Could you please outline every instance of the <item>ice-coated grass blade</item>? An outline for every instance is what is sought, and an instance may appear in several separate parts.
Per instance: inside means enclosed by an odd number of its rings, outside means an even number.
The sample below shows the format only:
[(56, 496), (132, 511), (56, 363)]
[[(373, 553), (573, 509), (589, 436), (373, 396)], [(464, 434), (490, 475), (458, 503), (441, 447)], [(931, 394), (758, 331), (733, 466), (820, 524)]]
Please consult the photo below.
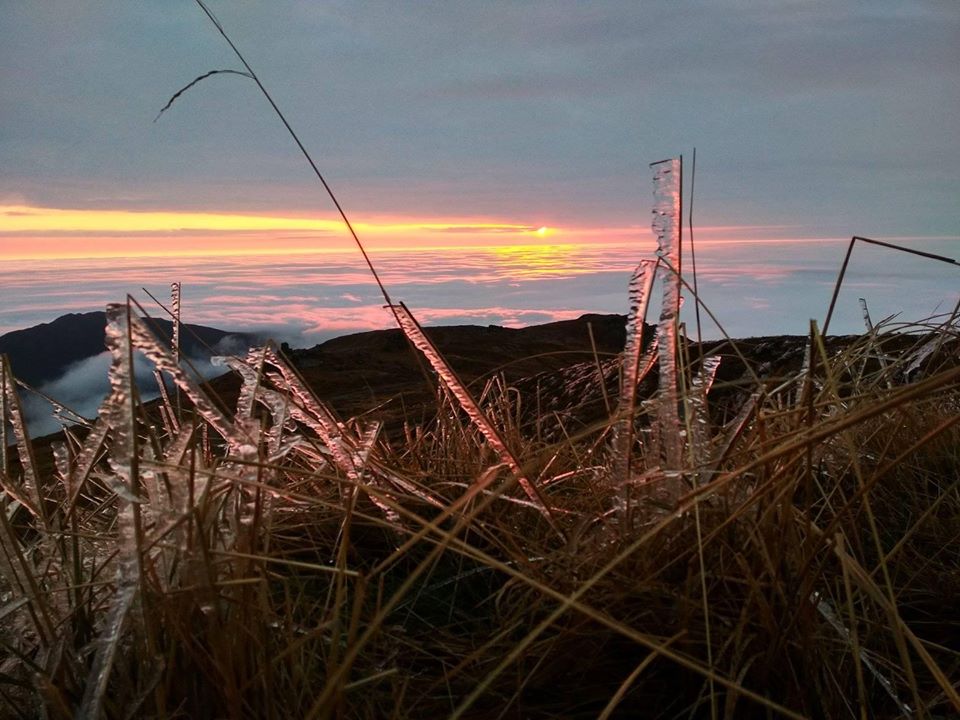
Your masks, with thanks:
[(0, 368), (5, 415), (0, 420), (4, 424), (9, 421), (12, 427), (20, 463), (23, 480), (22, 489), (14, 488), (13, 484), (7, 481), (9, 465), (7, 460), (6, 438), (4, 437), (4, 482), (21, 500), (30, 512), (35, 515), (45, 528), (49, 526), (49, 512), (40, 487), (40, 480), (33, 451), (16, 387), (16, 383), (7, 357), (3, 354), (0, 358)]
[(77, 716), (79, 718), (99, 718), (119, 644), (121, 640), (125, 623), (134, 601), (136, 594), (136, 586), (124, 586), (116, 596), (96, 645), (97, 650), (86, 682), (84, 695)]
[[(914, 711), (898, 695), (895, 688), (889, 679), (881, 673), (865, 651), (861, 649), (858, 653), (858, 658), (864, 667), (869, 671), (900, 710), (903, 716), (908, 718), (913, 717)], [(815, 593), (811, 598), (811, 602), (815, 603), (817, 610), (848, 644), (852, 644), (851, 633), (844, 625), (828, 600)]]
[(154, 368), (154, 378), (160, 392), (162, 405), (161, 410), (161, 414), (165, 429), (168, 435), (172, 436), (176, 434), (179, 429), (178, 420), (178, 414), (174, 408), (169, 395), (165, 382), (161, 373)]
[(175, 358), (179, 363), (181, 356), (180, 330), (181, 332), (181, 283), (175, 281), (170, 283), (171, 297), (172, 325), (172, 340), (171, 349)]
[(657, 331), (659, 346), (659, 384), (658, 421), (666, 470), (680, 470), (682, 463), (682, 442), (678, 409), (677, 352), (677, 330), (680, 302), (680, 245), (681, 209), (680, 205), (681, 161), (676, 158), (652, 164), (654, 198), (652, 228), (658, 243), (657, 254), (666, 261), (669, 268), (677, 268), (676, 272), (665, 270), (660, 273), (663, 290), (662, 305)]
[[(246, 428), (232, 422), (211, 401), (200, 387), (180, 366), (172, 352), (159, 340), (140, 318), (131, 311), (129, 315), (129, 330), (132, 347), (141, 352), (156, 365), (157, 369), (171, 376), (175, 384), (192, 402), (195, 411), (203, 417), (207, 424), (218, 432), (235, 450), (244, 454), (249, 447), (256, 444)], [(126, 312), (125, 305), (108, 305), (108, 315), (112, 312), (116, 317), (119, 312)]]
[(704, 359), (702, 367), (692, 381), (690, 390), (685, 398), (686, 414), (688, 421), (688, 436), (690, 440), (691, 460), (695, 467), (702, 467), (710, 458), (710, 445), (711, 433), (707, 402), (707, 398), (721, 363), (721, 356), (711, 356)]
[(630, 307), (626, 323), (626, 341), (623, 353), (621, 390), (617, 407), (614, 445), (615, 463), (615, 477), (618, 482), (625, 483), (629, 481), (633, 441), (633, 425), (636, 409), (636, 397), (637, 387), (641, 380), (641, 359), (643, 355), (643, 338), (648, 305), (658, 263), (653, 260), (642, 260), (635, 270), (631, 278), (629, 287)]
[(106, 342), (112, 358), (109, 376), (111, 391), (105, 404), (107, 408), (106, 416), (112, 430), (113, 440), (109, 461), (115, 475), (112, 479), (118, 502), (119, 583), (124, 587), (136, 587), (140, 579), (142, 538), (138, 505), (140, 493), (139, 442), (137, 434), (136, 410), (138, 401), (134, 378), (133, 359), (134, 347), (133, 343), (132, 312), (129, 305), (110, 305), (107, 310)]
[(869, 311), (866, 299), (861, 297), (859, 299), (862, 315), (867, 332), (871, 334), (874, 330), (874, 326)]
[(618, 506), (621, 514), (621, 524), (628, 524), (630, 484), (634, 443), (634, 424), (636, 413), (636, 397), (638, 385), (653, 366), (654, 355), (648, 352), (646, 358), (648, 362), (644, 363), (643, 340), (647, 312), (652, 288), (659, 262), (645, 259), (641, 261), (632, 275), (629, 287), (630, 307), (626, 323), (626, 340), (622, 360), (621, 388), (616, 413), (616, 420), (613, 430), (613, 479), (620, 487)]
[[(356, 440), (348, 435), (345, 428), (333, 412), (317, 399), (292, 368), (270, 348), (264, 348), (263, 353), (264, 360), (276, 368), (282, 384), (290, 395), (292, 401), (289, 408), (290, 415), (315, 431), (324, 443), (335, 465), (355, 484), (359, 484), (360, 476), (350, 451), (357, 445)], [(248, 381), (252, 381), (253, 369), (249, 368), (246, 372)]]
[(446, 388), (457, 400), (464, 411), (507, 467), (511, 470), (523, 490), (557, 532), (562, 535), (553, 513), (547, 505), (534, 485), (525, 475), (519, 463), (498, 432), (483, 412), (465, 385), (448, 364), (434, 345), (425, 334), (406, 306), (401, 302), (394, 310), (403, 331), (417, 349), (423, 353)]

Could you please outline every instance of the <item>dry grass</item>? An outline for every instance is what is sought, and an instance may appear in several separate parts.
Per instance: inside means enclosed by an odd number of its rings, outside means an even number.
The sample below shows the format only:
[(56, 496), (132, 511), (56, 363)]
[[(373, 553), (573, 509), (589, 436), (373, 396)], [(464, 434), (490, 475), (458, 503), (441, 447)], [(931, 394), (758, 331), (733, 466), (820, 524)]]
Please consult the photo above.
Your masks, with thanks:
[[(557, 717), (846, 717), (947, 716), (958, 710), (960, 548), (960, 401), (955, 322), (874, 332), (829, 355), (814, 331), (810, 373), (712, 387), (704, 405), (696, 364), (679, 362), (684, 416), (701, 422), (685, 431), (683, 470), (665, 473), (647, 445), (656, 421), (637, 411), (628, 464), (613, 439), (619, 415), (548, 443), (522, 406), (533, 402), (494, 380), (479, 397), (469, 419), (449, 386), (433, 425), (409, 428), (404, 443), (387, 444), (376, 423), (339, 420), (297, 377), (295, 370), (270, 349), (230, 362), (245, 378), (238, 408), (226, 413), (183, 373), (127, 305), (110, 308), (113, 394), (93, 429), (68, 431), (53, 475), (35, 471), (10, 375), (4, 371), (5, 417), (17, 427), (21, 451), (4, 459), (0, 570), (2, 577), (0, 696), (4, 716), (39, 717)], [(179, 384), (185, 408), (141, 404), (128, 374), (131, 349), (143, 350)]]
[[(578, 423), (576, 396), (565, 409), (494, 380), (475, 398), (404, 307), (393, 305), (356, 235), (352, 235), (403, 330), (438, 374), (438, 413), (432, 425), (407, 427), (403, 442), (389, 442), (369, 416), (342, 421), (270, 347), (228, 362), (245, 382), (236, 407), (227, 409), (193, 380), (127, 303), (108, 308), (112, 392), (93, 427), (68, 429), (50, 473), (37, 466), (20, 414), (15, 381), (2, 364), (3, 465), (0, 522), (0, 714), (11, 717), (202, 718), (422, 718), (945, 717), (960, 713), (960, 556), (960, 370), (956, 316), (908, 328), (880, 328), (830, 353), (813, 327), (809, 366), (800, 371), (745, 366), (733, 382), (711, 382), (716, 368), (676, 341), (680, 278), (664, 285), (659, 359), (642, 351), (642, 333), (649, 283), (635, 281), (625, 376), (631, 379), (610, 418)], [(131, 370), (134, 349), (143, 351), (178, 388), (159, 406), (140, 403)], [(679, 182), (669, 193), (661, 187), (661, 265), (679, 275)], [(196, 0), (245, 67), (241, 74), (255, 82), (290, 133), (352, 233), (348, 218), (287, 120), (203, 1)], [(599, 361), (572, 375), (570, 393), (583, 395), (606, 374)], [(670, 386), (658, 402), (633, 394), (646, 372)], [(17, 452), (8, 449), (7, 421), (14, 430)]]

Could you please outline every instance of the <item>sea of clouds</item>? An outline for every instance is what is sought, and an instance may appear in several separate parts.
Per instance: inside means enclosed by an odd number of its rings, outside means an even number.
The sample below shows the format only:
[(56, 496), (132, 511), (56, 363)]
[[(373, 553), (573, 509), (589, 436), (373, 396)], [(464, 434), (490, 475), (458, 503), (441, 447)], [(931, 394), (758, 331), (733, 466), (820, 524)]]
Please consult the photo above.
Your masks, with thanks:
[[(392, 326), (392, 318), (357, 253), (307, 253), (294, 255), (199, 258), (149, 258), (98, 260), (16, 261), (0, 263), (0, 333), (31, 326), (66, 313), (100, 309), (131, 294), (151, 305), (142, 287), (163, 300), (172, 280), (182, 282), (183, 321), (234, 331), (254, 332), (297, 347), (309, 347), (337, 335)], [(626, 314), (628, 278), (639, 259), (653, 256), (651, 242), (630, 244), (543, 245), (377, 252), (373, 259), (394, 300), (403, 300), (423, 324), (490, 324), (522, 326), (576, 317), (586, 312)], [(703, 338), (719, 338), (725, 332), (734, 337), (808, 333), (810, 319), (823, 320), (848, 240), (715, 241), (697, 246), (699, 294), (721, 322), (723, 331), (701, 312)], [(852, 258), (830, 331), (856, 334), (864, 329), (858, 298), (866, 298), (875, 323), (889, 316), (911, 321), (952, 310), (958, 299), (958, 268), (881, 248), (860, 246)], [(90, 418), (106, 393), (109, 356), (105, 353), (80, 362), (41, 390)], [(902, 239), (912, 247), (949, 256), (957, 254), (957, 239)], [(39, 433), (52, 429), (48, 405), (35, 397), (27, 400), (32, 429)], [(151, 369), (141, 360), (136, 371), (147, 396), (153, 383)], [(194, 358), (196, 368), (203, 378), (219, 372), (204, 358)], [(687, 301), (681, 318), (694, 333), (694, 303)], [(689, 253), (683, 273), (692, 278)]]

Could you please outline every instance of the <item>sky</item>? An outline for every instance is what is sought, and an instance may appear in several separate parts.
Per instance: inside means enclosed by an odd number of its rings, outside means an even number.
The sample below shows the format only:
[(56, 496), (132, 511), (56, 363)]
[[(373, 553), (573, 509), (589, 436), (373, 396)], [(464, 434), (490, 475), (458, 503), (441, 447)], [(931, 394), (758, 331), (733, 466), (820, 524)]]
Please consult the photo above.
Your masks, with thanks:
[[(208, 1), (211, 8), (293, 126), (348, 214), (394, 298), (406, 301), (423, 324), (488, 323), (515, 326), (627, 309), (627, 283), (637, 261), (652, 255), (650, 162), (684, 154), (686, 210), (694, 209), (701, 296), (724, 327), (704, 318), (704, 337), (807, 333), (811, 317), (822, 321), (846, 244), (853, 234), (881, 239), (960, 258), (960, 5), (954, 0), (661, 0), (412, 0)], [(391, 326), (392, 320), (331, 202), (254, 82), (237, 74), (213, 74), (160, 111), (177, 91), (207, 71), (243, 69), (213, 25), (192, 0), (42, 0), (0, 0), (0, 334), (123, 300), (129, 292), (150, 308), (148, 292), (165, 302), (170, 281), (182, 281), (184, 321), (257, 332), (303, 347), (346, 332)], [(953, 310), (960, 299), (957, 267), (861, 245), (849, 270), (831, 327), (835, 333), (863, 330), (859, 298), (866, 298), (874, 322), (904, 323)], [(106, 354), (82, 361), (43, 389), (89, 416), (106, 389)], [(37, 432), (53, 430), (48, 408), (31, 395), (27, 411)], [(681, 318), (693, 332), (695, 303), (687, 302)]]
[[(765, 241), (750, 250), (750, 260), (775, 260), (790, 242), (849, 238), (852, 234), (938, 244), (948, 252), (960, 245), (960, 132), (960, 5), (950, 0), (831, 2), (816, 0), (605, 1), (211, 2), (211, 8), (290, 120), (372, 251), (636, 243), (627, 266), (652, 251), (649, 162), (683, 153), (692, 172), (692, 148), (698, 149), (693, 199), (698, 237), (707, 242)], [(252, 80), (235, 75), (215, 75), (189, 90), (158, 119), (157, 114), (175, 92), (206, 71), (242, 67), (194, 1), (49, 0), (31, 3), (0, 0), (0, 263), (64, 261), (149, 256), (159, 276), (186, 256), (278, 255), (351, 249), (334, 208)], [(74, 302), (45, 303), (50, 320), (93, 288), (96, 264), (63, 266)], [(15, 308), (19, 293), (0, 288), (8, 314), (3, 327), (31, 324), (38, 315)]]

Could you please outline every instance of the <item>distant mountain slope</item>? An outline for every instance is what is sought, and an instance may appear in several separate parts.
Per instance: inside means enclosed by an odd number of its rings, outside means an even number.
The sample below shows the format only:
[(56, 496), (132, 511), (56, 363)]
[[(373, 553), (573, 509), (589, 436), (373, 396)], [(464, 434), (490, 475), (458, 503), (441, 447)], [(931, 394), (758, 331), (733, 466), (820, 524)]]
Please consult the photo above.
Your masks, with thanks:
[[(357, 333), (334, 338), (308, 349), (285, 349), (286, 353), (312, 390), (345, 418), (376, 410), (377, 416), (386, 421), (388, 433), (402, 427), (403, 420), (420, 421), (422, 413), (433, 412), (437, 395), (433, 373), (397, 328)], [(482, 392), (484, 379), (494, 372), (502, 372), (509, 382), (548, 371), (554, 372), (573, 364), (585, 362), (596, 368), (594, 349), (601, 359), (610, 358), (624, 349), (626, 316), (610, 314), (587, 314), (579, 318), (520, 328), (468, 325), (426, 327), (425, 331), (463, 381), (469, 383), (478, 395)], [(235, 373), (210, 381), (211, 390), (230, 408), (235, 404), (241, 381)], [(654, 329), (648, 325), (645, 335), (649, 341)]]
[[(85, 313), (74, 313), (61, 316), (51, 322), (0, 335), (0, 354), (8, 354), (14, 374), (27, 383), (39, 385), (59, 377), (71, 366), (84, 359), (98, 355), (105, 350), (105, 332), (106, 318), (103, 310)], [(238, 346), (256, 343), (256, 337), (247, 333), (236, 333), (199, 325), (184, 324), (181, 331), (181, 345), (183, 354), (192, 357), (205, 357), (210, 354), (206, 346), (214, 347), (228, 336), (236, 336)], [(148, 321), (167, 342), (172, 334), (172, 321), (157, 319)]]

